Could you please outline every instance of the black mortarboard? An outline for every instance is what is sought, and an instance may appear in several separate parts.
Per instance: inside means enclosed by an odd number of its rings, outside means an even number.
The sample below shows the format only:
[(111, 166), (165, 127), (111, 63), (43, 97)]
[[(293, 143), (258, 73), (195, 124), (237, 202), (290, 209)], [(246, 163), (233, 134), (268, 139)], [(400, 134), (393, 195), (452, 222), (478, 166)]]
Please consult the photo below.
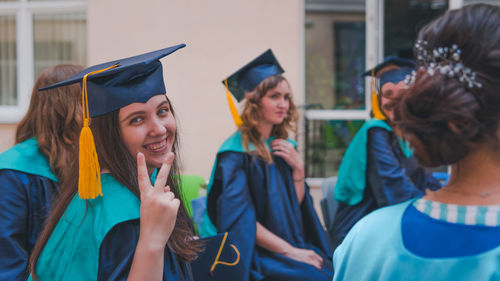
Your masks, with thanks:
[(135, 102), (146, 102), (153, 96), (166, 93), (163, 77), (162, 65), (159, 59), (168, 55), (185, 46), (185, 44), (180, 44), (175, 46), (131, 57), (112, 61), (90, 67), (68, 79), (41, 89), (40, 90), (50, 89), (79, 82), (81, 83), (86, 74), (111, 67), (110, 69), (94, 74), (88, 75), (87, 82), (88, 102), (90, 117), (96, 117), (113, 111)]
[(377, 77), (378, 72), (385, 67), (391, 65), (393, 65), (401, 67), (406, 67), (415, 68), (416, 64), (413, 60), (401, 58), (393, 56), (387, 56), (382, 62), (378, 64), (373, 68), (371, 68), (366, 71), (361, 75), (364, 76), (371, 76), (372, 74)]
[(214, 236), (201, 239), (204, 245), (204, 250), (195, 261), (194, 260), (191, 264), (194, 280), (203, 281), (207, 281), (211, 280), (215, 281), (220, 280), (243, 280), (248, 278), (245, 274), (244, 263), (240, 262), (240, 255), (238, 250), (231, 242), (227, 232), (225, 233), (221, 233)]
[[(257, 85), (261, 83), (267, 77), (283, 73), (284, 71), (274, 55), (271, 49), (270, 49), (265, 52), (234, 73), (230, 76), (227, 79), (228, 88), (231, 93), (239, 102), (245, 97), (245, 93), (248, 92), (253, 91)], [(225, 84), (226, 79), (221, 82)]]
[(159, 59), (168, 55), (185, 46), (184, 43), (171, 47), (127, 58), (112, 61), (90, 67), (68, 79), (38, 90), (45, 90), (80, 82), (82, 89), (82, 102), (83, 126), (80, 134), (79, 147), (79, 168), (78, 193), (80, 198), (87, 199), (93, 199), (102, 194), (100, 176), (100, 168), (96, 151), (93, 134), (89, 126), (90, 117), (96, 117), (119, 109), (130, 104), (137, 102), (145, 103), (154, 96), (166, 93), (163, 77), (162, 66)]

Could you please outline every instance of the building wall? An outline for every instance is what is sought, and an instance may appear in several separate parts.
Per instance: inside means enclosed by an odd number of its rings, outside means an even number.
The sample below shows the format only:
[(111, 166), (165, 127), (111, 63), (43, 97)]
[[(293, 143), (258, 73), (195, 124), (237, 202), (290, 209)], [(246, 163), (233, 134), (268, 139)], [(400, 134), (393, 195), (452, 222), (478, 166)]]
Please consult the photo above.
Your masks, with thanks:
[[(88, 48), (88, 63), (91, 65), (162, 48), (180, 43), (186, 43), (187, 47), (162, 60), (164, 67), (167, 95), (171, 98), (178, 117), (181, 140), (181, 155), (183, 172), (201, 175), (208, 179), (218, 146), (236, 129), (231, 118), (221, 80), (270, 47), (286, 71), (285, 76), (289, 79), (297, 104), (303, 104), (303, 44), (304, 8), (303, 0), (219, 0), (215, 1), (201, 0), (149, 0), (135, 1), (109, 0), (89, 0), (87, 20)], [(15, 124), (0, 124), (0, 152), (13, 144)]]
[(5, 150), (14, 144), (15, 138), (15, 129), (17, 124), (0, 124), (0, 152), (1, 152)]
[(89, 65), (112, 59), (157, 49), (180, 43), (186, 43), (187, 47), (162, 60), (164, 65), (167, 94), (172, 100), (178, 117), (181, 140), (181, 155), (184, 172), (198, 174), (208, 179), (218, 146), (236, 129), (231, 118), (221, 80), (267, 49), (271, 47), (285, 69), (298, 102), (302, 103), (303, 18), (304, 10), (302, 0), (220, 0), (216, 1), (198, 0), (154, 0), (132, 1), (112, 0), (90, 0), (88, 8), (88, 35)]

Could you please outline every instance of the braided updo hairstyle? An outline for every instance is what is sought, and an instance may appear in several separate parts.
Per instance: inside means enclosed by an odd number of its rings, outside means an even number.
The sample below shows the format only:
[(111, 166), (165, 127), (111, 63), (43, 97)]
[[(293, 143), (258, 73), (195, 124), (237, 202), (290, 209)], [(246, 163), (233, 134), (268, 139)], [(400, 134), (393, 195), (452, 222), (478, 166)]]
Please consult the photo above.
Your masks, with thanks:
[(459, 77), (451, 77), (438, 71), (430, 75), (426, 68), (417, 70), (415, 79), (396, 106), (394, 124), (409, 140), (415, 149), (415, 154), (424, 165), (431, 167), (452, 164), (462, 159), (477, 145), (484, 142), (499, 142), (496, 134), (500, 115), (500, 8), (492, 5), (482, 4), (474, 4), (455, 10), (450, 10), (421, 29), (418, 36), (418, 40), (427, 42), (426, 49), (431, 51), (443, 47), (450, 47), (455, 44), (461, 50), (460, 57), (462, 64), (476, 73), (475, 81), (482, 86), (471, 87), (465, 82), (461, 82)]

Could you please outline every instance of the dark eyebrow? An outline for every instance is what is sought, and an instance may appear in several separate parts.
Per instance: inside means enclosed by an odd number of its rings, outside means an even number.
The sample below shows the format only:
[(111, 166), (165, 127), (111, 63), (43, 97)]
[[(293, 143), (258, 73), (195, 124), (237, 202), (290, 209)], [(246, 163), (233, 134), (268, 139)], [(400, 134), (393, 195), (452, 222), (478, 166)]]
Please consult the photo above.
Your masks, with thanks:
[(383, 96), (388, 98), (392, 97), (394, 93), (393, 94), (393, 90), (386, 90), (388, 91), (384, 91), (386, 92), (382, 94)]
[(165, 105), (165, 104), (169, 106), (170, 108), (170, 106), (169, 102), (165, 100), (165, 101), (162, 102), (156, 107), (159, 108)]
[(131, 119), (137, 115), (145, 114), (145, 112), (143, 111), (137, 111), (133, 112), (121, 120), (120, 121), (120, 122), (124, 122), (130, 119)]
[[(145, 112), (143, 111), (136, 111), (131, 113), (123, 119), (118, 122), (124, 122), (128, 120), (137, 115), (145, 114)], [(169, 106), (170, 108), (170, 105), (168, 101), (166, 100), (162, 102), (156, 107), (159, 108), (165, 105), (165, 104)]]

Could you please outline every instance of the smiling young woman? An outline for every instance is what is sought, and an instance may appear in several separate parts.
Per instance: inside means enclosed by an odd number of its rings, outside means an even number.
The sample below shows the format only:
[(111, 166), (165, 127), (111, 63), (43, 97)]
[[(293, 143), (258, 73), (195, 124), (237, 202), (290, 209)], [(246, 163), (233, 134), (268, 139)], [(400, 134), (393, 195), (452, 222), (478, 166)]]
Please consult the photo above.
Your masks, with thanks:
[(187, 263), (194, 259), (199, 251), (198, 243), (192, 240), (193, 229), (184, 207), (180, 202), (181, 197), (175, 177), (178, 173), (177, 162), (174, 155), (178, 150), (179, 137), (177, 133), (175, 116), (172, 105), (166, 95), (161, 64), (159, 59), (183, 47), (183, 44), (137, 56), (90, 67), (72, 78), (49, 87), (54, 88), (82, 81), (84, 100), (84, 125), (80, 139), (80, 168), (71, 173), (79, 176), (68, 182), (33, 252), (31, 263), (32, 278), (36, 280), (189, 280), (190, 271)]
[(160, 167), (165, 160), (167, 152), (172, 151), (175, 140), (176, 132), (176, 121), (171, 109), (171, 106), (165, 95), (158, 95), (153, 97), (145, 103), (134, 103), (123, 108), (119, 112), (119, 126), (122, 137), (127, 148), (131, 155), (136, 155), (140, 152), (144, 154), (148, 167)]

